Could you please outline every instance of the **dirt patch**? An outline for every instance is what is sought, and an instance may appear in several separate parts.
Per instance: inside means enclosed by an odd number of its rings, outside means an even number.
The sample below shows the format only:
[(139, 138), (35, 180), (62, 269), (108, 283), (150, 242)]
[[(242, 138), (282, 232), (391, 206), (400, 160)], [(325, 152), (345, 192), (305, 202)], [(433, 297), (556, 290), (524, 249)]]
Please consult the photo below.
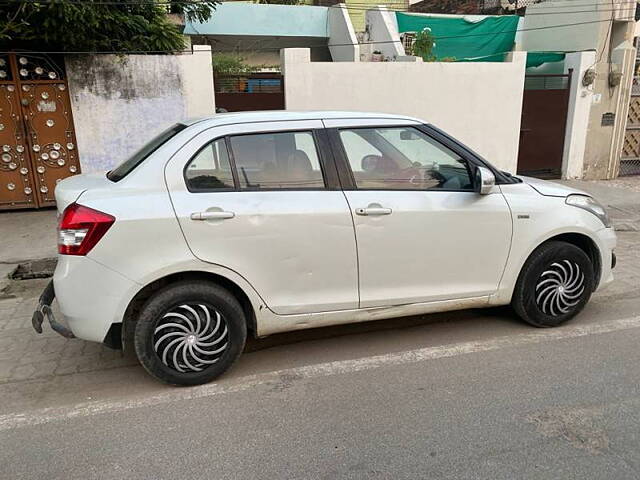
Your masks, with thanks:
[(527, 420), (536, 425), (537, 431), (545, 437), (551, 437), (562, 438), (567, 441), (575, 448), (586, 450), (594, 454), (604, 453), (609, 447), (609, 439), (605, 430), (599, 426), (597, 420), (602, 415), (600, 411), (594, 408), (555, 408), (528, 416)]
[(43, 259), (20, 263), (9, 276), (12, 280), (27, 280), (52, 277), (56, 266), (57, 260), (55, 259)]

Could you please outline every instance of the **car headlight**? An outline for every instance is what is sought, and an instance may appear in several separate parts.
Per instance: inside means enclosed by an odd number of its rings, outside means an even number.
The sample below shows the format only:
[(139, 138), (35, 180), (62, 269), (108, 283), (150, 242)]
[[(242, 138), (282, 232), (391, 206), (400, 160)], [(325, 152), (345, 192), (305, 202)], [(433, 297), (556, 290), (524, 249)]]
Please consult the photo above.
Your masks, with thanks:
[(589, 196), (578, 194), (573, 194), (566, 197), (566, 204), (581, 208), (593, 214), (599, 218), (608, 229), (611, 225), (609, 217), (604, 208), (600, 203), (593, 198)]

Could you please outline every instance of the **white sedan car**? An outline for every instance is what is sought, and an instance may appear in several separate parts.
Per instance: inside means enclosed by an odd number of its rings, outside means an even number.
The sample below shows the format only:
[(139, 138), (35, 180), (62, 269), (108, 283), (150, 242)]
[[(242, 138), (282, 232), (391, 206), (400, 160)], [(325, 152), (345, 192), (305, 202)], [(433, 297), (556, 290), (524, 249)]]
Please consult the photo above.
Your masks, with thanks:
[[(511, 304), (521, 319), (537, 327), (553, 327), (580, 313), (594, 290), (612, 281), (616, 237), (603, 207), (587, 194), (560, 185), (502, 173), (457, 140), (418, 119), (392, 115), (345, 112), (282, 112), (230, 113), (174, 125), (109, 173), (74, 176), (59, 183), (55, 192), (60, 215), (58, 264), (52, 282), (43, 293), (32, 322), (40, 333), (45, 317), (57, 332), (117, 347), (134, 347), (141, 364), (156, 378), (172, 384), (194, 385), (210, 381), (227, 370), (242, 353), (247, 335), (261, 337), (278, 332), (449, 310)], [(50, 306), (55, 296), (65, 321), (54, 319)]]

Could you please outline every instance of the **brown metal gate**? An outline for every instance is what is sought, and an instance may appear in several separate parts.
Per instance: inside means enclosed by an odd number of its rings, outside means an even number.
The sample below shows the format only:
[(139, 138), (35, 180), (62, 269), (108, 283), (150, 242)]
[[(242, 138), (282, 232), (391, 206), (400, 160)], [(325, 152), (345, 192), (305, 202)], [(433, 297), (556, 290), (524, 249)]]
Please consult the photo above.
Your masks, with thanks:
[(282, 75), (275, 73), (256, 73), (248, 75), (214, 75), (216, 109), (223, 109), (229, 112), (240, 111), (271, 110), (284, 110), (284, 79)]
[(54, 189), (57, 182), (80, 171), (69, 96), (63, 68), (52, 59), (44, 55), (32, 54), (1, 54), (0, 62), (0, 209), (32, 208), (55, 205)]
[(560, 178), (561, 173), (568, 105), (570, 89), (571, 71), (567, 74), (543, 75), (526, 75), (521, 123), (520, 138), (517, 173), (542, 178)]

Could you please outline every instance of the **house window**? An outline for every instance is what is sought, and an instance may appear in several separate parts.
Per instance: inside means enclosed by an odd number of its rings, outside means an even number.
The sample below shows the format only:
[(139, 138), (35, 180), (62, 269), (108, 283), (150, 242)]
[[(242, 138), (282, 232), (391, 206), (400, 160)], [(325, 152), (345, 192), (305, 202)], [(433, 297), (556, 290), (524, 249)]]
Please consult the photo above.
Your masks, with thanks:
[(416, 37), (415, 33), (410, 32), (406, 32), (401, 35), (401, 38), (402, 42), (405, 52), (406, 55), (413, 55), (413, 45), (415, 41), (415, 37)]

